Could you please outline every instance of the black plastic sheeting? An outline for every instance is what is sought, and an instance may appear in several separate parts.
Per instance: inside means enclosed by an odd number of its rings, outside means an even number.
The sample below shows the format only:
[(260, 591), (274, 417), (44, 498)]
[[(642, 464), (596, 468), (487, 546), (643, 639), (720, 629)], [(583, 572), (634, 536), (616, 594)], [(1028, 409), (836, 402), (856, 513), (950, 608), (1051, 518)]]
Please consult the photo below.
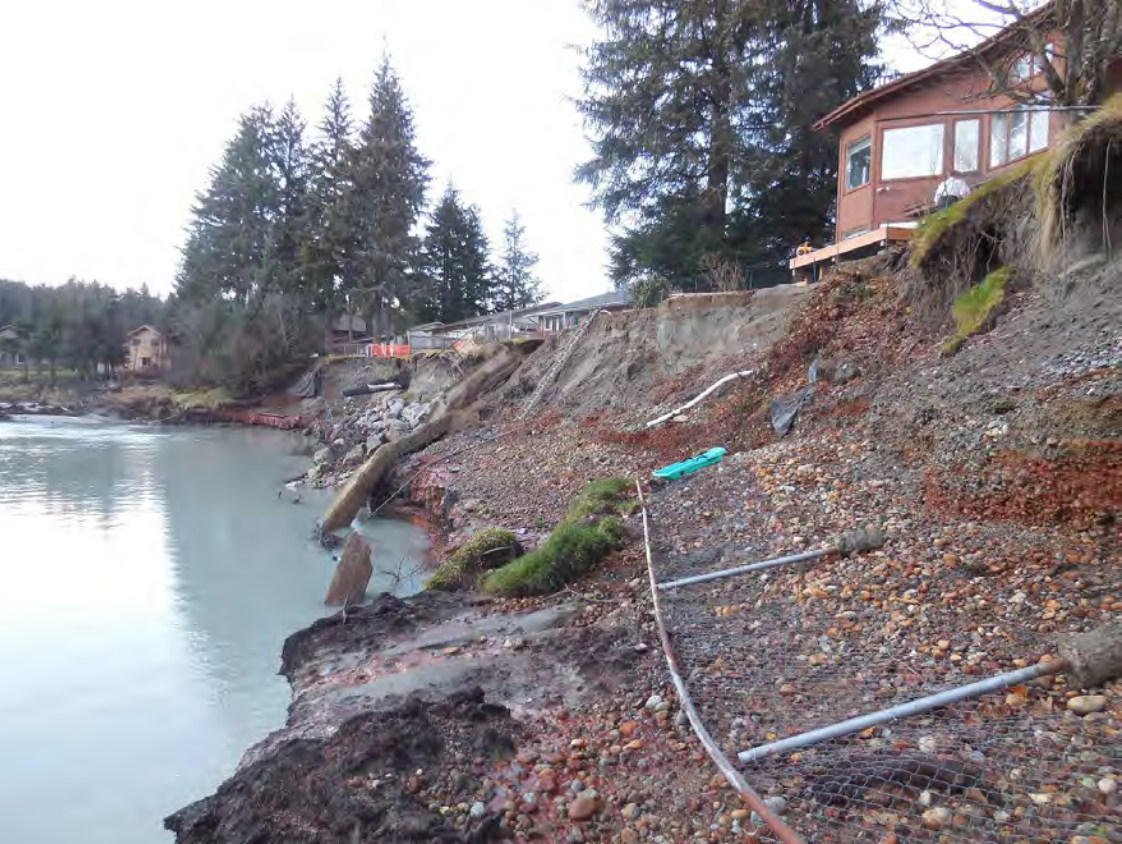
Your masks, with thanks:
[(771, 399), (769, 406), (769, 413), (772, 426), (777, 435), (781, 437), (786, 435), (792, 427), (799, 411), (810, 401), (818, 379), (818, 361), (817, 357), (808, 370), (808, 385), (792, 394)]
[(322, 366), (318, 364), (303, 375), (287, 392), (294, 396), (301, 398), (312, 398), (321, 394), (323, 378), (322, 373)]

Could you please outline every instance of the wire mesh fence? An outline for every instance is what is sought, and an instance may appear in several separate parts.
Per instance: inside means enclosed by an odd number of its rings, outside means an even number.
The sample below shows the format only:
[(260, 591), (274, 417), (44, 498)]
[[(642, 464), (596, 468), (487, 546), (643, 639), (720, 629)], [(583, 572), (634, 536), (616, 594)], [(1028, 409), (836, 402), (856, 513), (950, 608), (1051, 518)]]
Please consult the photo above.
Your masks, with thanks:
[[(982, 588), (962, 568), (907, 561), (889, 552), (847, 559), (827, 558), (664, 592), (663, 607), (685, 681), (707, 727), (731, 759), (745, 750), (1039, 662), (1055, 653), (1055, 633), (1087, 628), (1089, 612), (1051, 612), (1050, 604), (1079, 607), (1110, 600), (1118, 579), (1081, 579), (1078, 563), (1057, 579), (1043, 578), (1033, 600), (1003, 584), (1000, 574)], [(1122, 800), (1115, 789), (1122, 765), (1122, 721), (1114, 688), (1106, 696), (1074, 695), (1062, 673), (881, 725), (741, 765), (747, 781), (776, 807), (792, 827), (810, 842), (1068, 842), (1082, 844), (1122, 841)], [(660, 499), (652, 502), (653, 553), (660, 582), (714, 568), (714, 546), (683, 543), (679, 537), (660, 533)], [(776, 550), (750, 540), (735, 543), (737, 560), (723, 559), (722, 566), (766, 558)], [(747, 823), (740, 831), (746, 840), (773, 841), (767, 830)]]

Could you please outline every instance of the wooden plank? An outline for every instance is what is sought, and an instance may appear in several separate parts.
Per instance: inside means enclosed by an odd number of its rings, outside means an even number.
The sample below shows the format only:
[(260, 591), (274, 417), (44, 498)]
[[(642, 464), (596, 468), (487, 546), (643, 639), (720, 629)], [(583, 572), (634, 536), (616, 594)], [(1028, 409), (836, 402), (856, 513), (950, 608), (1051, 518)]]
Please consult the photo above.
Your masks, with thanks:
[(899, 227), (882, 227), (857, 236), (819, 249), (805, 255), (794, 258), (789, 261), (789, 268), (794, 269), (814, 265), (869, 246), (880, 245), (891, 242), (911, 240), (914, 229)]

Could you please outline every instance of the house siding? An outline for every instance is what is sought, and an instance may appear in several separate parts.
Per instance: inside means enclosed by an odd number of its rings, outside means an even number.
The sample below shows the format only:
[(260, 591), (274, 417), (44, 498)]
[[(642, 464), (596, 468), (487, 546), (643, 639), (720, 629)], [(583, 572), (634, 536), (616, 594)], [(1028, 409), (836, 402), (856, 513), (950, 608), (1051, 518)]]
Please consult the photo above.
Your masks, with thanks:
[[(990, 138), (994, 114), (934, 116), (936, 112), (1009, 109), (1017, 104), (1009, 97), (988, 95), (989, 80), (980, 69), (975, 72), (962, 70), (932, 78), (874, 101), (864, 110), (840, 125), (838, 197), (835, 237), (840, 242), (849, 233), (917, 219), (916, 208), (931, 202), (936, 188), (952, 172), (954, 161), (955, 126), (960, 120), (979, 120), (979, 171), (962, 177), (973, 186), (1008, 170), (1041, 151), (990, 167)], [(936, 123), (944, 124), (943, 152), (940, 173), (934, 176), (886, 180), (882, 178), (885, 130)], [(866, 135), (873, 138), (871, 183), (849, 192), (845, 187), (848, 146)], [(1048, 119), (1048, 147), (1054, 145), (1067, 123), (1066, 115), (1054, 112)], [(1111, 68), (1111, 91), (1122, 89), (1122, 61)], [(1027, 84), (1040, 89), (1045, 87), (1044, 78), (1040, 74)]]

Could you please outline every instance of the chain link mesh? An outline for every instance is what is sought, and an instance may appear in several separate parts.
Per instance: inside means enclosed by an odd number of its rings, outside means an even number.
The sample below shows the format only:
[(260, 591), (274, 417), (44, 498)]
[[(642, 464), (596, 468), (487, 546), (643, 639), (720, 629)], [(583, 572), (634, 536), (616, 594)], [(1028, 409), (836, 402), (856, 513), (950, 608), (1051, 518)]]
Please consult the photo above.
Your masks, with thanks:
[[(1105, 613), (1077, 611), (1113, 601), (1119, 572), (1103, 576), (1093, 560), (1071, 562), (1032, 598), (1003, 584), (1001, 572), (971, 571), (928, 558), (911, 560), (900, 535), (886, 551), (848, 559), (827, 558), (664, 592), (664, 610), (683, 676), (705, 723), (731, 759), (743, 750), (1030, 665), (1054, 650), (1056, 632), (1092, 628)], [(1082, 844), (1122, 841), (1122, 804), (1115, 790), (1122, 758), (1118, 688), (1073, 702), (1063, 674), (877, 726), (859, 733), (742, 765), (747, 781), (809, 842), (1068, 842)], [(753, 537), (765, 536), (773, 514), (752, 512), (730, 526), (678, 531), (684, 505), (695, 506), (704, 526), (707, 505), (740, 497), (731, 475), (714, 473), (700, 497), (685, 484), (656, 495), (651, 505), (654, 559), (660, 581), (765, 559), (785, 551)], [(1046, 535), (1018, 537), (1065, 559), (1062, 543), (1050, 550)], [(765, 829), (744, 824), (746, 840), (773, 841)]]

